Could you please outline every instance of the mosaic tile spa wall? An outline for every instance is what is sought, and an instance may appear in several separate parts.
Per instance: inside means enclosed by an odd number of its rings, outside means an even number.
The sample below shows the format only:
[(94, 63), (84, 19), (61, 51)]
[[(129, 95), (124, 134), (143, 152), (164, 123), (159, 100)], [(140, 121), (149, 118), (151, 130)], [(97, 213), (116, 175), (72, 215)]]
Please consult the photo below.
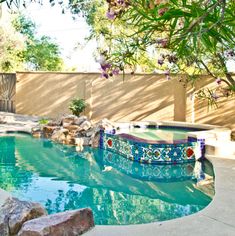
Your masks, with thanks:
[(100, 141), (100, 148), (119, 154), (126, 158), (131, 160), (136, 161), (143, 163), (160, 164), (173, 164), (190, 162), (201, 157), (201, 150), (200, 143), (198, 142), (175, 143), (173, 144), (160, 143), (153, 144), (138, 142), (134, 140), (128, 139), (123, 138), (118, 135), (106, 133), (102, 130)]

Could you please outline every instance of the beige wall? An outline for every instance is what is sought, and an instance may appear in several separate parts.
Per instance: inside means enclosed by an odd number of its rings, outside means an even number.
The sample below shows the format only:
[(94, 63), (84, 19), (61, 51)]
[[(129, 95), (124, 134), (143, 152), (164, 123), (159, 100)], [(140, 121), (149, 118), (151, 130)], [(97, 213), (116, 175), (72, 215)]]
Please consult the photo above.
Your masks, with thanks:
[(86, 90), (85, 82), (88, 77), (93, 79), (93, 75), (80, 74), (72, 73), (17, 73), (16, 96), (16, 112), (20, 114), (25, 114), (42, 116), (51, 117), (56, 117), (64, 113), (68, 113), (68, 105), (70, 100), (78, 95), (82, 98), (85, 98)]
[[(165, 76), (153, 75), (126, 75), (124, 79), (121, 77), (110, 80), (97, 79), (93, 81), (92, 92), (92, 118), (96, 120), (102, 119), (104, 117), (114, 120), (122, 121), (137, 120), (174, 120), (174, 95), (175, 81), (166, 81)], [(180, 119), (179, 115), (176, 119)]]
[[(112, 80), (101, 79), (99, 74), (91, 73), (17, 73), (16, 100), (16, 113), (34, 115), (49, 117), (57, 117), (64, 113), (69, 113), (68, 106), (70, 100), (77, 96), (85, 99), (89, 105), (85, 112), (92, 120), (96, 121), (105, 117), (117, 121), (144, 120), (173, 120), (206, 123), (225, 125), (235, 128), (235, 99), (225, 100), (219, 103), (219, 109), (208, 111), (207, 103), (197, 100), (193, 101), (190, 99), (191, 91), (189, 85), (186, 92), (183, 83), (179, 83), (177, 78), (173, 76), (172, 81), (166, 81), (165, 75), (144, 75), (140, 74), (134, 75), (126, 75), (124, 81), (121, 76)], [(201, 80), (197, 86), (204, 84), (216, 85), (214, 81), (206, 77)]]
[[(194, 104), (194, 109), (192, 109), (192, 102), (190, 98), (190, 91), (188, 91), (187, 96), (188, 97), (187, 102), (187, 121), (191, 122), (193, 121), (192, 116), (193, 113), (194, 115), (194, 121), (197, 123), (204, 123), (225, 126), (231, 128), (235, 131), (235, 97), (224, 98), (220, 98), (217, 103), (218, 107), (217, 108), (213, 107), (208, 107), (208, 104), (206, 100), (204, 101), (195, 97)], [(214, 89), (218, 86), (217, 85), (214, 79), (209, 77), (204, 76), (204, 77), (197, 81), (195, 85), (197, 91), (201, 87)]]

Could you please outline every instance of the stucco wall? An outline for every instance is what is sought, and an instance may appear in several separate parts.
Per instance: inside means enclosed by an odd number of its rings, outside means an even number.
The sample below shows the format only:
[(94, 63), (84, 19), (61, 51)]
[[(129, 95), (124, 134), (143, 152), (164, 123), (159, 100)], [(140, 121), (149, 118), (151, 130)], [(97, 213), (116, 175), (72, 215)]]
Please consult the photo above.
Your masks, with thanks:
[[(207, 101), (205, 100), (200, 99), (195, 96), (194, 101), (191, 100), (191, 95), (190, 90), (188, 90), (187, 97), (188, 97), (187, 102), (187, 121), (192, 122), (194, 119), (194, 122), (199, 123), (205, 123), (215, 125), (219, 125), (228, 127), (234, 130), (235, 130), (235, 97), (221, 98), (217, 101), (218, 108), (209, 107)], [(196, 92), (200, 87), (215, 89), (217, 86), (214, 79), (207, 76), (204, 76), (196, 82), (195, 86), (196, 88)], [(192, 102), (194, 106), (193, 110), (192, 108)]]
[[(173, 77), (172, 81), (166, 81), (165, 75), (144, 75), (140, 74), (134, 75), (126, 75), (124, 80), (121, 76), (112, 80), (101, 79), (99, 73), (26, 73), (17, 73), (16, 98), (16, 113), (23, 114), (34, 115), (48, 117), (57, 117), (64, 113), (69, 113), (68, 106), (71, 99), (77, 96), (86, 99), (88, 106), (84, 113), (95, 121), (99, 120), (105, 117), (117, 121), (142, 120), (173, 120), (224, 125), (231, 127), (235, 129), (235, 98), (221, 101), (217, 110), (208, 110), (207, 102), (200, 101), (196, 98), (192, 101), (190, 87), (184, 88), (183, 83), (179, 83), (177, 77)], [(201, 81), (198, 82), (197, 87), (204, 85), (216, 86), (214, 80), (204, 76)]]
[(86, 78), (89, 77), (92, 79), (92, 75), (79, 74), (73, 73), (17, 73), (16, 96), (16, 113), (49, 117), (56, 117), (64, 113), (68, 113), (68, 105), (70, 100), (78, 95), (82, 98), (85, 98), (86, 89), (85, 82)]
[(176, 89), (181, 96), (181, 87), (176, 80), (166, 81), (165, 76), (163, 75), (126, 75), (123, 82), (123, 77), (116, 78), (113, 80), (107, 80), (97, 79), (93, 81), (92, 92), (92, 119), (97, 120), (101, 119), (104, 117), (114, 120), (122, 121), (135, 120), (173, 120), (174, 118), (177, 120), (184, 120), (185, 114), (179, 114), (174, 112), (174, 106), (179, 107), (178, 103), (175, 104), (175, 91)]

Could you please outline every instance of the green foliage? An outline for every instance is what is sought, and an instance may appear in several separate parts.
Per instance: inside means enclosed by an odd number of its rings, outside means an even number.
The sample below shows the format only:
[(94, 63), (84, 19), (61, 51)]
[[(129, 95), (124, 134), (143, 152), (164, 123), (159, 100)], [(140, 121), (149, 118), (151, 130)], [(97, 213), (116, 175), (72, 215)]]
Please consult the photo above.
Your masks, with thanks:
[(44, 118), (43, 118), (39, 120), (39, 124), (41, 125), (45, 125), (48, 124), (49, 120)]
[(69, 106), (69, 108), (74, 115), (79, 116), (85, 109), (87, 105), (84, 99), (76, 98), (72, 100)]
[(45, 36), (37, 37), (36, 34), (36, 26), (34, 22), (22, 15), (18, 15), (12, 23), (16, 30), (22, 34), (26, 39), (26, 48), (22, 53), (27, 69), (31, 70), (52, 71), (58, 71), (62, 70), (63, 66), (63, 61), (60, 56), (60, 50), (58, 45), (52, 41), (49, 37)]
[[(159, 1), (149, 0), (126, 0), (121, 4), (116, 0), (107, 1), (109, 6), (108, 9), (109, 17), (112, 22), (124, 22), (129, 25), (133, 32), (127, 36), (130, 40), (126, 42), (125, 47), (132, 53), (126, 54), (124, 62), (129, 66), (127, 62), (134, 59), (139, 51), (146, 51), (152, 47), (158, 52), (157, 61), (162, 69), (168, 68), (169, 72), (189, 74), (189, 79), (198, 75), (206, 73), (212, 76), (217, 82), (218, 78), (224, 87), (224, 91), (228, 90), (232, 91), (235, 86), (235, 81), (226, 65), (230, 61), (235, 61), (235, 1), (231, 0), (226, 1), (222, 0), (207, 0), (187, 1), (157, 0)], [(109, 63), (119, 56), (114, 47), (108, 50), (110, 55), (106, 57)], [(201, 91), (200, 96), (207, 98), (213, 96), (213, 93)], [(227, 96), (227, 93), (221, 93), (221, 96)], [(213, 102), (216, 99), (212, 98)]]
[(51, 71), (58, 71), (62, 70), (63, 66), (63, 61), (60, 57), (59, 54), (60, 54), (58, 45), (54, 43), (52, 43), (49, 37), (43, 36), (38, 40), (34, 39), (33, 43), (28, 44), (27, 49), (24, 53), (25, 60), (26, 60), (28, 64), (28, 68), (32, 70)]
[[(91, 33), (90, 38), (95, 38), (99, 46), (99, 52), (104, 58), (101, 63), (101, 67), (105, 68), (103, 74), (105, 78), (109, 78), (118, 69), (122, 71), (126, 70), (135, 71), (140, 64), (144, 71), (151, 71), (155, 68), (163, 71), (167, 71), (166, 75), (169, 79), (169, 73), (181, 73), (188, 74), (189, 82), (192, 78), (196, 78), (202, 74), (208, 74), (216, 80), (220, 79), (223, 85), (225, 90), (234, 91), (235, 85), (235, 81), (227, 66), (229, 61), (235, 61), (235, 0), (198, 0), (194, 1), (188, 0), (177, 1), (173, 0), (125, 0), (121, 1), (115, 0), (72, 0), (68, 2), (64, 1), (59, 2), (63, 12), (67, 9), (75, 15), (83, 15), (91, 28)], [(10, 7), (15, 1), (17, 4), (24, 3), (20, 1), (6, 0)], [(57, 4), (56, 0), (51, 0), (51, 5)], [(31, 0), (23, 1), (27, 5)]]
[(16, 31), (22, 34), (23, 35), (27, 36), (27, 42), (30, 39), (34, 39), (35, 37), (36, 29), (36, 25), (35, 23), (30, 20), (32, 19), (27, 18), (23, 15), (19, 14), (19, 16), (18, 14), (14, 20), (13, 18), (12, 24)]
[(8, 23), (1, 21), (0, 24), (0, 71), (5, 72), (11, 72), (15, 70), (19, 70), (23, 69), (23, 57), (22, 50), (23, 50), (25, 46), (23, 38), (19, 33), (17, 33), (10, 23)]

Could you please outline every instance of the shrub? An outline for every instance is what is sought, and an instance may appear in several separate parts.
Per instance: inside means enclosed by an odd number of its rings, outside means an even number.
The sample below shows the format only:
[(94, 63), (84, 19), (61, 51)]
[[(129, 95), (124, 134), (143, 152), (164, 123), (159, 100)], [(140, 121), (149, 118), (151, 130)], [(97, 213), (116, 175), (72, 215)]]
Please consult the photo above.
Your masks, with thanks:
[(73, 115), (79, 116), (85, 109), (87, 105), (84, 99), (76, 98), (74, 99), (70, 102), (69, 109), (72, 111)]
[(44, 118), (43, 118), (39, 120), (39, 124), (44, 125), (48, 124), (49, 120)]

